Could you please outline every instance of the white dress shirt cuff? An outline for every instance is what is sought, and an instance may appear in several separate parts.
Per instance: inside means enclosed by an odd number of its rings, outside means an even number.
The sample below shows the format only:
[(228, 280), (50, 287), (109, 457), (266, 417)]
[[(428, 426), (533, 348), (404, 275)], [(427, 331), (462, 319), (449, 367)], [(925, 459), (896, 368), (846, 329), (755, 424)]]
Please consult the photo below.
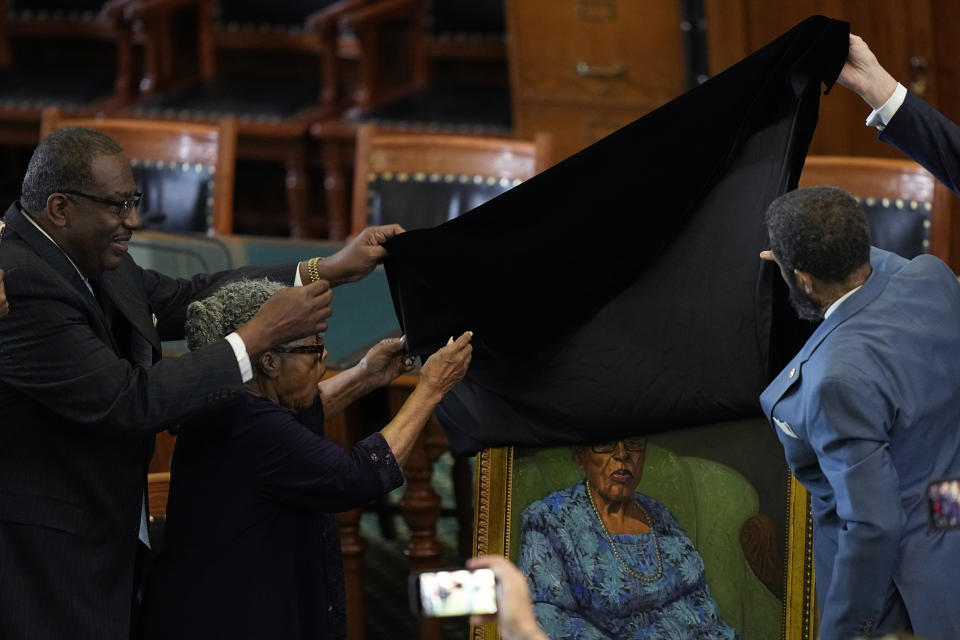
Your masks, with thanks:
[(899, 82), (894, 92), (882, 106), (872, 111), (866, 120), (866, 125), (875, 127), (882, 132), (903, 103), (905, 99), (907, 92), (906, 88)]
[(149, 549), (152, 549), (149, 536), (148, 520), (146, 502), (146, 494), (144, 494), (142, 500), (142, 504), (140, 524), (138, 535), (139, 540)]
[(235, 354), (243, 381), (245, 383), (253, 379), (252, 364), (243, 341), (241, 337), (235, 332), (226, 335), (226, 339), (230, 344)]
[(302, 286), (303, 284), (299, 268), (299, 264), (295, 272), (294, 286)]

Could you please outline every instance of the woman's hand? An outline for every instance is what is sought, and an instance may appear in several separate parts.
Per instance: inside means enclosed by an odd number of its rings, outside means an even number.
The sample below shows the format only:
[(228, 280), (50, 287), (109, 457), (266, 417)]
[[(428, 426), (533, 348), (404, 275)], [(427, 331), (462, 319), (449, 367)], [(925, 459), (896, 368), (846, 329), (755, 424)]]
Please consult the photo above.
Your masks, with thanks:
[(372, 347), (361, 360), (359, 366), (365, 371), (368, 389), (383, 387), (387, 385), (398, 376), (413, 369), (414, 365), (413, 357), (405, 353), (406, 338), (403, 336), (399, 338), (390, 338), (382, 340)]
[(469, 343), (473, 333), (468, 331), (433, 354), (421, 368), (418, 383), (392, 420), (381, 431), (397, 462), (402, 465), (407, 459), (419, 434), (429, 419), (434, 408), (451, 388), (464, 377), (471, 359), (472, 347)]
[(472, 347), (470, 343), (473, 334), (471, 331), (467, 331), (454, 341), (452, 337), (448, 344), (430, 356), (421, 369), (418, 386), (443, 396), (464, 377), (472, 357)]

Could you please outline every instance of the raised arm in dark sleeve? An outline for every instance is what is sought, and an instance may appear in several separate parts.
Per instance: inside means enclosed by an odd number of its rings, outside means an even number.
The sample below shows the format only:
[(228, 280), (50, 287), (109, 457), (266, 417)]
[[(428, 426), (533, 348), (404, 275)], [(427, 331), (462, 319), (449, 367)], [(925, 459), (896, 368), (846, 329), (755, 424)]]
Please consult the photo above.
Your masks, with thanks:
[(879, 136), (880, 140), (886, 142), (899, 149), (924, 167), (960, 197), (960, 127), (928, 104), (916, 95), (908, 91), (904, 102)]

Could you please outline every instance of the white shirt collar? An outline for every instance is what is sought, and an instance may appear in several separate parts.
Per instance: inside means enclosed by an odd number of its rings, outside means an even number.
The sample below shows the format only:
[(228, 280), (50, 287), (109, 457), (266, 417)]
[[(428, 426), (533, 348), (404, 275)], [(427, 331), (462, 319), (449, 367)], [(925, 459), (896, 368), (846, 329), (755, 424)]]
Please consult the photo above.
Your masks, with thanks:
[(826, 319), (837, 309), (839, 305), (854, 293), (860, 289), (864, 285), (860, 285), (852, 289), (836, 300), (828, 307), (824, 314), (824, 319)]
[(80, 276), (92, 294), (93, 290), (90, 286), (88, 278), (82, 273), (74, 262), (70, 257), (50, 235), (31, 217), (26, 210), (21, 207), (20, 212), (26, 220), (27, 220), (51, 242), (61, 251)]

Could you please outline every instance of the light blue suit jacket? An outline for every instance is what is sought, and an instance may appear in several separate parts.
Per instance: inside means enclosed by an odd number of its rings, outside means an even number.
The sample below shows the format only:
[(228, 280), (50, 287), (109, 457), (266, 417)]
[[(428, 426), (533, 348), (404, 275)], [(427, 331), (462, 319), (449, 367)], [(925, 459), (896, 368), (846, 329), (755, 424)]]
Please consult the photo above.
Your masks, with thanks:
[(822, 322), (801, 350), (760, 396), (763, 411), (775, 426), (792, 471), (812, 495), (816, 583), (821, 614), (820, 640), (838, 640), (911, 626), (918, 635), (934, 638), (960, 638), (960, 608), (942, 605), (960, 591), (960, 530), (936, 531), (929, 527), (924, 492), (930, 479), (960, 474), (960, 287), (950, 269), (935, 257), (924, 255), (909, 261), (874, 247), (871, 252), (872, 273), (867, 282)]

